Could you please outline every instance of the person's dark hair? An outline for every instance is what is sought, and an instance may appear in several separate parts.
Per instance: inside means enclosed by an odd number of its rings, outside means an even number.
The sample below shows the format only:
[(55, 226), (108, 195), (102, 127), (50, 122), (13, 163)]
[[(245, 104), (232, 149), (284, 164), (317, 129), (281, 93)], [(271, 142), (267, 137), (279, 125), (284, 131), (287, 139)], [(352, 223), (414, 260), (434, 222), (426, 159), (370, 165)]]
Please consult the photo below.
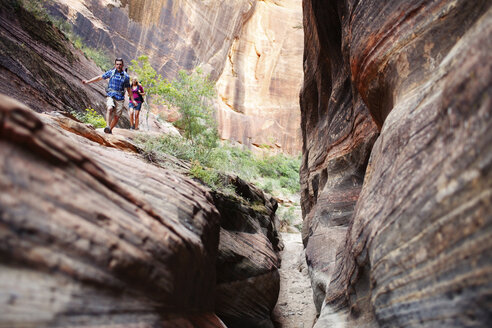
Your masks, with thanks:
[(124, 66), (124, 62), (122, 58), (116, 58), (114, 62), (116, 64), (117, 61), (120, 61)]

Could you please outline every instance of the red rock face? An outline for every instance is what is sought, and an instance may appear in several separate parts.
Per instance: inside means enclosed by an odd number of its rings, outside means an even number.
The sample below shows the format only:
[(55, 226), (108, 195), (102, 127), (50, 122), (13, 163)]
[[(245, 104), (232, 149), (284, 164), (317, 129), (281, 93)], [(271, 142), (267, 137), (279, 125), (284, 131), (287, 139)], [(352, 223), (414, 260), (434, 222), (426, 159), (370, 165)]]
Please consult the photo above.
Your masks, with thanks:
[[(301, 126), (303, 134), (303, 159), (301, 169), (301, 203), (304, 217), (303, 234), (307, 259), (310, 264), (313, 289), (318, 311), (320, 309), (333, 268), (337, 247), (344, 239), (363, 181), (369, 154), (378, 132), (366, 106), (361, 100), (357, 90), (352, 87), (350, 76), (350, 68), (345, 59), (347, 50), (341, 39), (342, 28), (340, 24), (335, 3), (329, 6), (304, 1), (305, 40), (305, 77), (304, 86), (301, 92)], [(320, 24), (319, 19), (325, 23), (332, 22), (328, 25)]]
[(269, 146), (275, 150), (298, 155), (301, 147), (300, 116), (298, 95), (302, 82), (302, 64), (303, 42), (301, 0), (285, 0), (277, 3), (269, 1), (255, 1), (255, 11), (243, 27), (229, 50), (224, 69), (217, 82), (219, 128), (222, 138), (236, 141), (251, 147)]
[(492, 10), (488, 1), (439, 1), (397, 2), (367, 1), (363, 2), (341, 1), (329, 4), (313, 0), (303, 2), (305, 29), (305, 82), (301, 97), (304, 160), (301, 174), (306, 254), (311, 270), (317, 305), (322, 311), (316, 327), (325, 327), (336, 323), (348, 326), (466, 326), (471, 325), (486, 326), (490, 316), (486, 303), (491, 284), (490, 267), (492, 209), (491, 148), (491, 54)]

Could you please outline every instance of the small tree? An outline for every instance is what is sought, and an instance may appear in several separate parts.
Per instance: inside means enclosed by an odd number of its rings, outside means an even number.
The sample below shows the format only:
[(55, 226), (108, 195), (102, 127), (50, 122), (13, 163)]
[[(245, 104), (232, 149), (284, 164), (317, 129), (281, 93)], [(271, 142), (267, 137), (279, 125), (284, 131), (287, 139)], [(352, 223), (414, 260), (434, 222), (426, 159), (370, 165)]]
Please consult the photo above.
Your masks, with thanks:
[(199, 144), (211, 148), (216, 147), (218, 142), (217, 125), (213, 113), (213, 109), (211, 105), (211, 100), (215, 93), (214, 88), (214, 83), (204, 76), (201, 70), (198, 68), (190, 73), (180, 71), (177, 79), (171, 82), (171, 87), (167, 90), (166, 99), (172, 104), (178, 108), (181, 115), (180, 119), (176, 122), (177, 126), (183, 129), (185, 137), (190, 140), (193, 144)]
[(132, 61), (129, 69), (139, 77), (139, 81), (144, 85), (147, 96), (152, 96), (152, 100), (158, 102), (165, 102), (178, 108), (181, 117), (175, 124), (184, 131), (184, 136), (195, 145), (203, 146), (207, 148), (217, 147), (218, 139), (217, 125), (213, 113), (213, 109), (211, 105), (212, 99), (215, 94), (214, 86), (214, 82), (204, 75), (201, 69), (197, 68), (190, 73), (183, 71), (179, 71), (177, 79), (169, 82), (156, 72), (150, 64), (147, 56), (143, 55)]
[(144, 86), (147, 97), (152, 96), (157, 96), (157, 99), (154, 99), (154, 101), (159, 101), (162, 96), (163, 91), (169, 86), (167, 80), (163, 79), (161, 75), (156, 72), (149, 62), (148, 56), (142, 55), (137, 58), (137, 60), (132, 60), (129, 69), (133, 74), (137, 75), (140, 83)]

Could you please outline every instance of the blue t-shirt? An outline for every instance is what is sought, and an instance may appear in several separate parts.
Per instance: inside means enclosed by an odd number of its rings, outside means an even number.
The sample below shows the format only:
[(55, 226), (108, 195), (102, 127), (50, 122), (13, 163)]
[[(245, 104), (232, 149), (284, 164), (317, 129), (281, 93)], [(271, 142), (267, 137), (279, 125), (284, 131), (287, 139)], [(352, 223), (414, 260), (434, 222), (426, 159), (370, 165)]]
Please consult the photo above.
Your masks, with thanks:
[(125, 90), (130, 87), (130, 76), (124, 71), (118, 72), (115, 68), (104, 73), (102, 76), (103, 79), (109, 79), (108, 87), (107, 92), (107, 96), (114, 98), (117, 100), (123, 100), (124, 98)]

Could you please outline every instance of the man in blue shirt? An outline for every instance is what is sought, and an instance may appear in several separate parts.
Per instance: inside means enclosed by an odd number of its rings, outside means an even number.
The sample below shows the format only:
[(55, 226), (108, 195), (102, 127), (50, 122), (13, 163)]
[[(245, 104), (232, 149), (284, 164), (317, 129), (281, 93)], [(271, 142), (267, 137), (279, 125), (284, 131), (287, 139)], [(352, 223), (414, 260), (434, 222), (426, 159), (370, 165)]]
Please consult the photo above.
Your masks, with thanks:
[(136, 103), (133, 97), (133, 93), (130, 87), (130, 77), (123, 69), (124, 64), (122, 58), (117, 58), (115, 61), (115, 68), (106, 72), (101, 76), (95, 77), (89, 80), (82, 80), (83, 85), (109, 78), (108, 87), (106, 91), (107, 100), (106, 105), (107, 106), (106, 121), (109, 125), (105, 127), (104, 132), (107, 133), (112, 133), (112, 130), (117, 123), (124, 109), (124, 100), (125, 88), (128, 93), (132, 104), (136, 107)]

